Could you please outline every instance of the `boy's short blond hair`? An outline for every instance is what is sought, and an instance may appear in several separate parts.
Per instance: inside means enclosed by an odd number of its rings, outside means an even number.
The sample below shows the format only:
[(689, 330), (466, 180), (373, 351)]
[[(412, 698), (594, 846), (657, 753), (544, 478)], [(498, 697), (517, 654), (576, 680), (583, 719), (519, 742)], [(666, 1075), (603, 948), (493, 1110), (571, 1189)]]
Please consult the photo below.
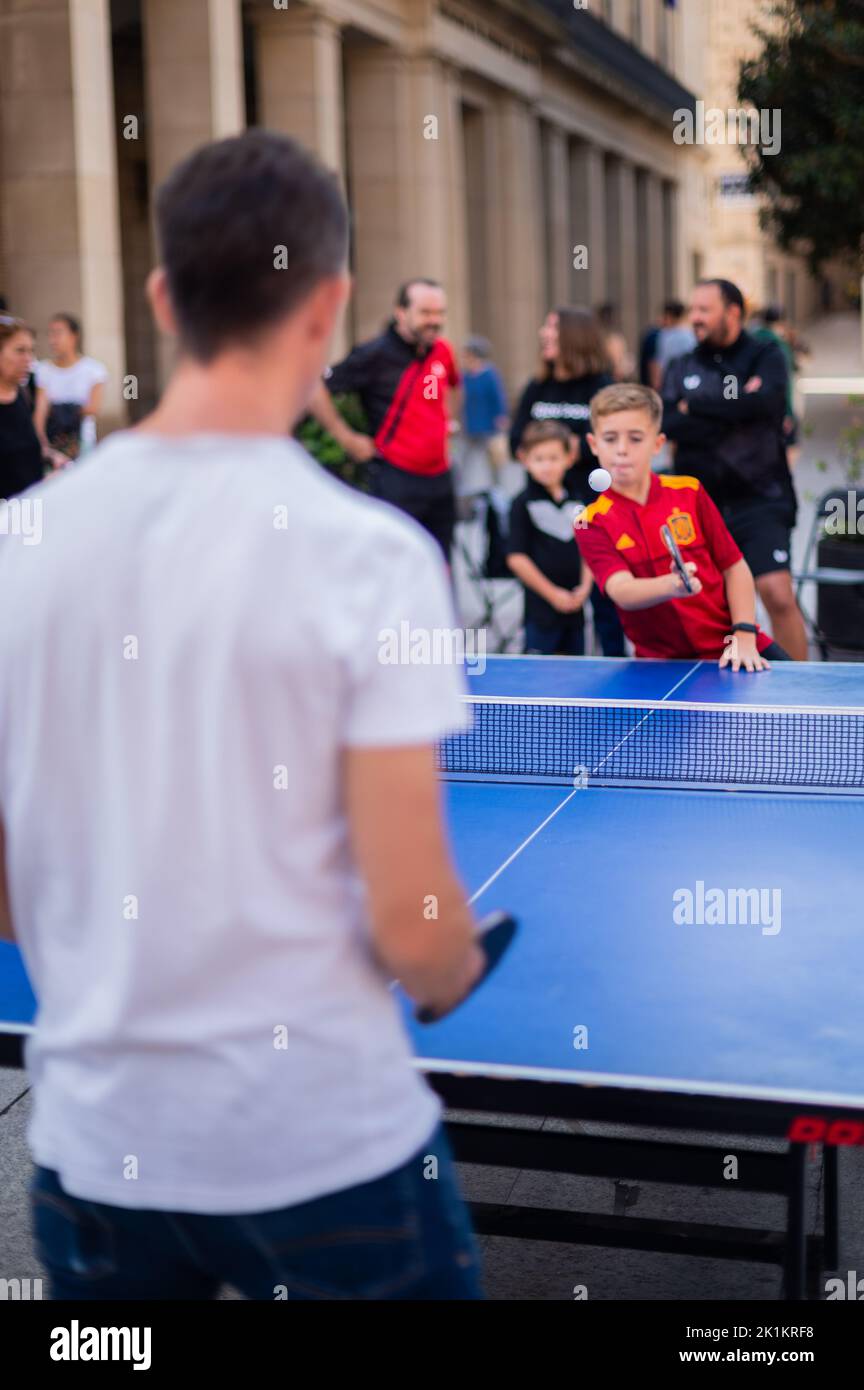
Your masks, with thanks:
[(604, 418), (626, 411), (641, 410), (648, 414), (653, 425), (659, 428), (662, 422), (663, 410), (662, 400), (656, 391), (649, 387), (632, 383), (617, 383), (601, 389), (591, 400), (591, 419), (592, 429), (596, 431), (598, 422)]

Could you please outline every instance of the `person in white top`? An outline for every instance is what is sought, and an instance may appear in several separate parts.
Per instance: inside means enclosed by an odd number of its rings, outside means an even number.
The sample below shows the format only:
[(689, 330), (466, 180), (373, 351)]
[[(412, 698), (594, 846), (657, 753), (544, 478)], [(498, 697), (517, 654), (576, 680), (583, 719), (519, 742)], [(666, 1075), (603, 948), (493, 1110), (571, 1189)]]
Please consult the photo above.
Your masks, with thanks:
[(348, 290), (346, 209), (335, 178), (293, 141), (258, 129), (197, 151), (169, 177), (157, 200), (162, 263), (148, 283), (158, 327), (179, 337), (180, 360), (160, 404), (144, 423), (101, 444), (88, 464), (31, 493), (45, 511), (41, 545), (6, 538), (0, 561), (0, 933), (18, 940), (39, 1004), (27, 1058), (35, 1099), (29, 1139), (37, 1169), (33, 1197), (36, 1245), (58, 1298), (212, 1298), (224, 1280), (251, 1297), (479, 1298), (474, 1242), (440, 1126), (440, 1104), (413, 1065), (395, 978), (417, 1005), (445, 1014), (481, 980), (486, 960), (446, 845), (435, 770), (434, 741), (467, 723), (461, 673), (452, 665), (388, 664), (390, 631), (452, 629), (448, 581), (435, 545), (414, 522), (336, 482), (287, 437), (319, 383)]
[(102, 408), (104, 385), (109, 376), (105, 364), (81, 353), (82, 326), (73, 315), (62, 313), (54, 316), (49, 324), (48, 337), (51, 357), (38, 362), (35, 369), (36, 393), (34, 424), (43, 447), (57, 450), (72, 462), (96, 444), (96, 423)]

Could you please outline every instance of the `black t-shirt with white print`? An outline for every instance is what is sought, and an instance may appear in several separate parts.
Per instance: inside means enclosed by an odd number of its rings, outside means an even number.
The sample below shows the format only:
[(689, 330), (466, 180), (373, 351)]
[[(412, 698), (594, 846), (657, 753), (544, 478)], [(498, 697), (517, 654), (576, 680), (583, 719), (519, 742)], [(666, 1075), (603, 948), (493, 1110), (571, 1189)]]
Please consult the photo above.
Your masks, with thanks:
[[(577, 489), (565, 480), (565, 496), (558, 502), (542, 484), (530, 479), (527, 486), (513, 501), (510, 516), (507, 554), (526, 554), (545, 577), (558, 587), (573, 589), (580, 583), (582, 562), (573, 527), (575, 515), (581, 508)], [(549, 627), (562, 617), (545, 599), (531, 589), (525, 588), (525, 620)]]

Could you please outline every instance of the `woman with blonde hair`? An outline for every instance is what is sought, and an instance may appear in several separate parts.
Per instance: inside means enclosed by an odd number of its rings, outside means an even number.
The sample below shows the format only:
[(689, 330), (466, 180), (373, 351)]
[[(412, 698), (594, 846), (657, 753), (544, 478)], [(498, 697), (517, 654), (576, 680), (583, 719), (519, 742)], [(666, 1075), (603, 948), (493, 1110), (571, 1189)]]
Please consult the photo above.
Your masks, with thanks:
[[(587, 442), (590, 425), (590, 401), (597, 392), (613, 383), (603, 330), (595, 314), (587, 308), (568, 306), (549, 311), (539, 331), (541, 356), (537, 374), (525, 387), (514, 416), (510, 442), (514, 457), (518, 457), (523, 433), (532, 421), (556, 420), (566, 426), (574, 436), (575, 462), (563, 481), (569, 495), (576, 501), (586, 504), (596, 498), (587, 479), (598, 463)], [(623, 657), (625, 651), (623, 633), (614, 607), (595, 586), (591, 598), (595, 630), (605, 656)]]

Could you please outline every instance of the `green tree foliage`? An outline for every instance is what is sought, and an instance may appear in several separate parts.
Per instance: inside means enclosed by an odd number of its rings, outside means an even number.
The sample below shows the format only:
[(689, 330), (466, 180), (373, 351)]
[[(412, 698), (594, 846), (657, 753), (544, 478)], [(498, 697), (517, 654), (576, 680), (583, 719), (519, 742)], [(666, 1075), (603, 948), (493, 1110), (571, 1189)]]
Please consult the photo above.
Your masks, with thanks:
[(779, 0), (770, 10), (779, 22), (775, 30), (756, 29), (764, 48), (758, 58), (741, 65), (738, 98), (742, 104), (781, 112), (782, 134), (780, 152), (766, 156), (759, 148), (747, 148), (751, 187), (770, 199), (762, 221), (783, 249), (806, 250), (813, 270), (832, 257), (851, 253), (861, 257), (864, 234), (864, 0)]
[[(319, 463), (349, 485), (363, 491), (368, 491), (368, 470), (366, 464), (358, 463), (348, 457), (337, 442), (323, 429), (313, 417), (307, 416), (301, 423), (296, 432), (297, 439)], [(334, 405), (353, 430), (366, 433), (368, 426), (359, 398), (355, 395), (334, 396)]]

